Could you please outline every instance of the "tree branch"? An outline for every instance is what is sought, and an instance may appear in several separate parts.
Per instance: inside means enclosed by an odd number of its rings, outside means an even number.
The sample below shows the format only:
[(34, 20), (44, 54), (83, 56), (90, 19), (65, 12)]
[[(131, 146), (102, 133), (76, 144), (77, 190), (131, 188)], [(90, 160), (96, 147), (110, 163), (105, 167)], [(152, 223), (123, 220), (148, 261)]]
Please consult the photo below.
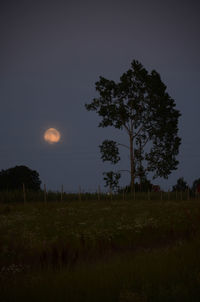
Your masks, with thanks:
[(119, 170), (119, 172), (127, 172), (131, 174), (132, 173), (128, 170)]
[(141, 149), (143, 149), (149, 140), (149, 137), (148, 137), (145, 142), (142, 146)]
[(117, 144), (120, 146), (122, 146), (128, 149), (129, 149), (129, 146), (119, 143)]
[(133, 137), (133, 138), (137, 137), (137, 136), (143, 128), (144, 127), (140, 127), (140, 128), (137, 132)]
[(124, 123), (125, 124), (123, 124), (127, 132), (129, 133), (130, 131), (129, 127)]

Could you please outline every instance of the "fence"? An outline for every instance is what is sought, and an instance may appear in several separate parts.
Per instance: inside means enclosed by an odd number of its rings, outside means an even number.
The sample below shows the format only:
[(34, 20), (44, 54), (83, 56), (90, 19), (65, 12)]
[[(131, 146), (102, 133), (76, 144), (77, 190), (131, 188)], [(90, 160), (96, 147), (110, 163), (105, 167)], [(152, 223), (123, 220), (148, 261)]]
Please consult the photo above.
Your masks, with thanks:
[(40, 191), (36, 192), (26, 189), (24, 183), (21, 190), (13, 191), (0, 191), (0, 203), (9, 202), (25, 202), (23, 203), (32, 202), (41, 202), (66, 201), (102, 201), (110, 200), (133, 201), (140, 201), (144, 200), (155, 201), (167, 201), (196, 200), (200, 200), (200, 193), (194, 192), (188, 190), (184, 192), (172, 192), (170, 191), (166, 192), (162, 191), (158, 192), (138, 192), (128, 193), (124, 191), (118, 194), (110, 192), (111, 193), (102, 193), (99, 186), (95, 193), (82, 192), (80, 186), (77, 193), (66, 193), (63, 188), (63, 184), (61, 187), (61, 191), (54, 192), (52, 191), (47, 191), (45, 184), (44, 189)]

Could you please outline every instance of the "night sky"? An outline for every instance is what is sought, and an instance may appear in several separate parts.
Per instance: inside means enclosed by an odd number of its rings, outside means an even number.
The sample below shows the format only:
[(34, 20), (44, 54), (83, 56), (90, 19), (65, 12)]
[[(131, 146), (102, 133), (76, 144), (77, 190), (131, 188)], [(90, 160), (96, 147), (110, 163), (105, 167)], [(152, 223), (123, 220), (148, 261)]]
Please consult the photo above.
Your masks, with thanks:
[[(126, 133), (110, 128), (98, 128), (99, 119), (95, 112), (86, 112), (84, 104), (91, 102), (96, 95), (95, 84), (100, 75), (112, 80), (118, 81), (123, 72), (128, 70), (133, 59), (139, 60), (148, 71), (154, 69), (159, 72), (168, 92), (175, 102), (182, 115), (179, 124), (179, 134), (182, 139), (179, 157), (180, 163), (178, 169), (171, 174), (168, 180), (156, 179), (153, 183), (160, 184), (163, 189), (171, 188), (179, 177), (183, 177), (191, 185), (194, 180), (200, 177), (200, 100), (199, 96), (200, 80), (200, 0), (161, 1), (148, 0), (98, 1), (59, 1), (3, 0), (0, 5), (0, 121), (0, 170), (20, 165), (25, 165), (39, 172), (42, 181), (50, 190), (60, 190), (62, 183), (66, 192), (78, 191), (79, 186), (86, 191), (95, 191), (99, 185), (104, 189), (102, 171), (128, 168), (128, 154), (124, 153), (124, 160), (116, 168), (101, 161), (98, 147), (105, 138), (126, 142)], [(61, 132), (61, 142), (50, 145), (43, 140), (44, 130), (53, 126)], [(129, 175), (124, 174), (120, 185), (129, 184)]]

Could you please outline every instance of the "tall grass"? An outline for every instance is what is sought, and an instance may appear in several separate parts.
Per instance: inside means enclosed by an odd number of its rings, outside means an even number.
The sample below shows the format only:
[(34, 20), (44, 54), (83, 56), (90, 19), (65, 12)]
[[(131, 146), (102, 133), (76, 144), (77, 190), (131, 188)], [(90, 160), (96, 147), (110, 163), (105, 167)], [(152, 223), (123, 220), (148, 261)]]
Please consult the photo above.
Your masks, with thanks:
[(51, 301), (84, 302), (115, 302), (133, 302), (137, 301), (144, 302), (148, 301), (155, 302), (188, 301), (198, 302), (200, 298), (200, 242), (194, 240), (191, 242), (180, 242), (172, 247), (168, 247), (150, 250), (142, 250), (135, 253), (128, 253), (115, 255), (110, 258), (102, 259), (92, 263), (83, 263), (71, 269), (64, 268), (57, 270), (50, 269), (48, 270), (27, 272), (23, 274), (18, 273), (18, 277), (8, 277), (3, 283), (0, 294), (3, 301)]
[(20, 202), (9, 202), (0, 204), (0, 296), (2, 301), (78, 301), (117, 301), (121, 302), (142, 301), (200, 301), (200, 273), (200, 204), (198, 200), (183, 201), (177, 200), (118, 200), (120, 199), (111, 199), (96, 201), (92, 199), (73, 202), (60, 201), (56, 202), (28, 201), (24, 204)]

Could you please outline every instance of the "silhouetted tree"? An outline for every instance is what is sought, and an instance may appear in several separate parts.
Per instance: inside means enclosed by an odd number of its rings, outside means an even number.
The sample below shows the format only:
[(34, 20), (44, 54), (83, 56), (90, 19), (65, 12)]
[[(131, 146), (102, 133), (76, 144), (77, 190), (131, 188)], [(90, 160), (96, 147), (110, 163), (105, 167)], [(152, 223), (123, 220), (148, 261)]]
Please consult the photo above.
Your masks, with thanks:
[[(136, 182), (134, 188), (136, 193), (137, 192), (147, 192), (152, 190), (152, 185), (150, 181), (146, 179), (144, 179), (143, 178), (142, 183), (140, 183)], [(130, 193), (131, 191), (131, 186), (129, 185), (130, 186), (126, 186), (119, 189), (119, 193), (124, 193), (122, 192)]]
[(200, 192), (200, 178), (198, 179), (197, 179), (193, 182), (192, 189), (193, 192)]
[(110, 172), (104, 172), (103, 175), (105, 175), (104, 179), (106, 183), (105, 185), (107, 188), (108, 186), (111, 191), (112, 191), (118, 188), (119, 186), (118, 187), (119, 180), (121, 176), (121, 174), (120, 173), (116, 173), (112, 171), (108, 171)]
[(0, 190), (15, 190), (22, 189), (22, 185), (24, 184), (26, 188), (32, 190), (36, 191), (40, 190), (40, 186), (41, 182), (37, 171), (32, 170), (25, 166), (15, 166), (15, 167), (0, 171)]
[[(100, 97), (93, 99), (92, 103), (84, 105), (88, 111), (96, 111), (101, 118), (99, 127), (103, 127), (112, 126), (117, 129), (124, 130), (128, 136), (128, 146), (124, 146), (129, 148), (130, 160), (131, 190), (133, 190), (135, 178), (140, 178), (140, 184), (148, 172), (153, 172), (153, 178), (160, 177), (167, 178), (171, 171), (177, 168), (178, 163), (176, 156), (179, 150), (180, 140), (178, 136), (178, 119), (181, 113), (175, 109), (175, 102), (166, 91), (166, 87), (163, 83), (158, 73), (154, 70), (149, 74), (145, 68), (139, 62), (134, 60), (131, 65), (131, 68), (121, 76), (119, 84), (100, 76), (99, 80), (96, 84), (96, 89)], [(112, 140), (105, 140), (100, 147), (102, 161), (109, 161), (115, 165), (120, 159), (118, 147), (122, 145)]]
[(182, 176), (181, 179), (180, 177), (177, 181), (177, 184), (173, 186), (172, 191), (186, 191), (189, 187), (187, 183)]

